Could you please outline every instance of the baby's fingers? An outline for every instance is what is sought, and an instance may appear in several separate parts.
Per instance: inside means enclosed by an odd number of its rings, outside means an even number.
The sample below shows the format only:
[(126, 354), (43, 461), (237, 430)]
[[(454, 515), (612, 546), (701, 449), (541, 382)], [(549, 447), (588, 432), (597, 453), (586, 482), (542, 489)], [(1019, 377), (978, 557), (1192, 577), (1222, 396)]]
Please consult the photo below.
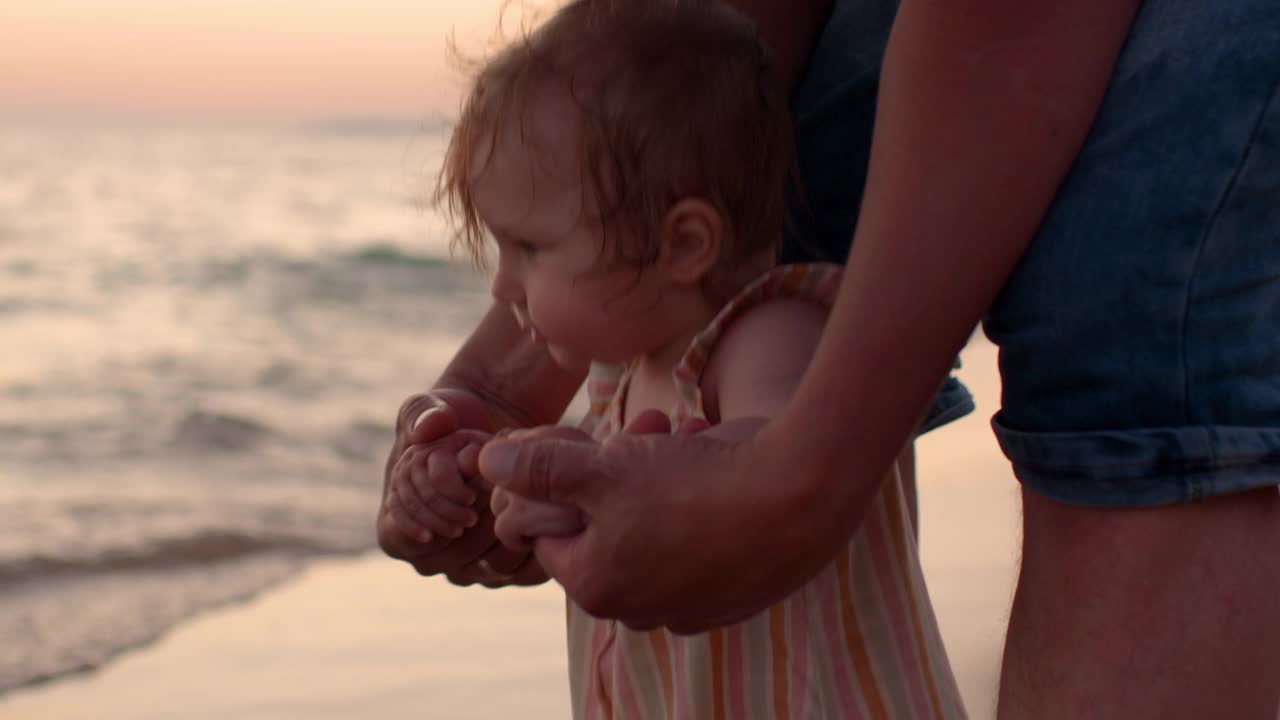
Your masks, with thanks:
[(482, 443), (472, 443), (467, 445), (458, 452), (456, 460), (460, 474), (469, 479), (478, 486), (486, 488), (490, 487), (489, 483), (485, 482), (479, 471), (478, 460)]
[[(432, 535), (447, 538), (455, 538), (461, 535), (466, 527), (474, 525), (477, 519), (475, 511), (457, 503), (432, 488), (433, 473), (440, 485), (448, 489), (450, 483), (462, 483), (455, 473), (450, 477), (448, 460), (452, 455), (446, 451), (417, 446), (406, 451), (393, 471), (391, 485), (388, 489), (386, 506), (388, 513), (401, 531), (426, 543)], [(475, 499), (475, 493), (464, 487), (465, 497)], [(462, 494), (455, 488), (449, 491), (457, 495)], [(437, 457), (447, 459), (443, 464)]]
[(533, 501), (513, 496), (500, 513), (496, 514), (494, 524), (494, 535), (507, 547), (518, 550), (525, 550), (531, 548), (533, 538), (544, 536), (563, 536), (576, 534), (586, 527), (581, 514), (577, 508)]
[(489, 506), (492, 513), (496, 516), (503, 513), (511, 502), (511, 494), (503, 488), (494, 488), (491, 492), (489, 502)]
[(383, 508), (401, 533), (421, 543), (437, 542), (447, 545), (451, 539), (459, 537), (464, 529), (457, 524), (445, 521), (425, 506), (412, 489), (403, 485), (390, 488)]
[(478, 495), (462, 481), (451, 453), (439, 452), (430, 454), (426, 463), (411, 468), (409, 475), (410, 481), (422, 505), (444, 521), (463, 528), (473, 526), (477, 520), (477, 514), (471, 507)]
[(471, 506), (476, 502), (477, 492), (466, 480), (460, 470), (458, 460), (452, 452), (442, 449), (428, 453), (426, 464), (426, 473), (420, 477), (425, 479), (427, 486), (422, 486), (416, 478), (415, 485), (424, 499), (429, 499), (434, 496), (441, 496), (460, 506)]

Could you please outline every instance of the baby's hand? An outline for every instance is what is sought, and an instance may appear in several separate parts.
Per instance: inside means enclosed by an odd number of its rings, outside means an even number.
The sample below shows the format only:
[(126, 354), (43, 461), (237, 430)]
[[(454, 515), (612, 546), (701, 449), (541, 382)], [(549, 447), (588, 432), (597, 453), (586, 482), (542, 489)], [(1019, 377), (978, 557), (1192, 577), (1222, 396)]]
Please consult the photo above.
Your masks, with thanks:
[(577, 534), (584, 529), (585, 523), (579, 510), (574, 507), (532, 500), (500, 488), (494, 488), (490, 500), (490, 506), (495, 516), (494, 535), (506, 546), (515, 550), (530, 550), (536, 538), (544, 536), (567, 536)]
[(434, 542), (442, 546), (461, 536), (467, 528), (475, 526), (479, 519), (476, 507), (479, 491), (460, 467), (459, 455), (473, 455), (488, 436), (478, 431), (459, 430), (432, 443), (411, 445), (401, 455), (392, 471), (386, 498), (386, 508), (401, 531), (423, 543)]

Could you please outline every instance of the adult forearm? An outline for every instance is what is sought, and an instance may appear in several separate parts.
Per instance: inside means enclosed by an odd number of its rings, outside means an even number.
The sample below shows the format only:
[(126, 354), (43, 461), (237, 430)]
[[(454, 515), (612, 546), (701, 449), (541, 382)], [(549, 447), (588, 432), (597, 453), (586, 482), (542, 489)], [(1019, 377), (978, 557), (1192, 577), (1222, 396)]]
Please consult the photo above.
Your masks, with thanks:
[(848, 511), (829, 532), (843, 535), (856, 523), (952, 360), (1026, 248), (1088, 132), (1140, 0), (1079, 0), (1069, 3), (1034, 0), (974, 0), (962, 3), (904, 0), (886, 54), (866, 193), (840, 295), (815, 360), (781, 420), (760, 436), (805, 471), (804, 477), (841, 479), (810, 491), (836, 500)]
[(544, 350), (532, 341), (528, 332), (520, 329), (508, 309), (494, 304), (433, 386), (436, 391), (461, 390), (471, 393), (482, 401), (492, 430), (513, 427), (529, 427), (557, 422), (584, 379), (582, 374), (566, 370), (555, 364)]

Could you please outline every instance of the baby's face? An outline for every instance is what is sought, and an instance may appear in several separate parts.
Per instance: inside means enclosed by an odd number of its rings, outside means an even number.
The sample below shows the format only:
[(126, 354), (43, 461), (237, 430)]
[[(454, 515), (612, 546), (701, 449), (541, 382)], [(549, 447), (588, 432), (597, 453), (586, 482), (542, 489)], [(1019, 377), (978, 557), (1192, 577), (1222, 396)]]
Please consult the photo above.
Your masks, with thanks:
[(650, 271), (614, 265), (589, 192), (584, 191), (579, 163), (575, 116), (565, 103), (544, 100), (531, 108), (522, 129), (514, 123), (500, 131), (491, 152), (472, 165), (482, 169), (470, 184), (479, 216), (497, 241), (498, 267), (491, 283), (494, 298), (510, 306), (518, 321), (536, 341), (545, 344), (554, 360), (567, 367), (582, 368), (590, 361), (621, 362), (649, 350), (649, 339), (662, 320), (652, 312), (662, 290)]

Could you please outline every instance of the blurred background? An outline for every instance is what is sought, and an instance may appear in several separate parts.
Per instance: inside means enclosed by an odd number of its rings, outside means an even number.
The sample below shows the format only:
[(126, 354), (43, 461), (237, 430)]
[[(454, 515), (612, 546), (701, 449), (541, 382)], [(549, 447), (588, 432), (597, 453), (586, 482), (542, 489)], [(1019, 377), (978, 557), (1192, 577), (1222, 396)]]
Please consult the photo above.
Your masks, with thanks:
[[(449, 260), (446, 227), (426, 202), (464, 78), (448, 63), (447, 41), (476, 54), (491, 45), (500, 16), (498, 0), (357, 3), (328, 0), (6, 0), (0, 7), (0, 718), (95, 717), (241, 717), (347, 717), (353, 706), (394, 717), (485, 717), (504, 701), (524, 717), (557, 717), (565, 712), (561, 599), (555, 586), (500, 594), (450, 588), (371, 553), (382, 462), (397, 405), (434, 378), (487, 304), (485, 278)], [(965, 379), (979, 394), (979, 412), (921, 445), (926, 569), (966, 694), (987, 703), (1011, 575), (1015, 488), (985, 425), (997, 399), (992, 348), (979, 339), (966, 353)], [(291, 667), (311, 663), (299, 676), (250, 672), (244, 658), (266, 648)], [(165, 706), (133, 698), (149, 685), (186, 689)], [(517, 24), (538, 6), (516, 5), (501, 17)], [(102, 671), (83, 675), (138, 647), (149, 647)], [(478, 712), (469, 698), (492, 691)], [(374, 680), (398, 673), (391, 689)]]
[(212, 604), (245, 596), (291, 572), (302, 557), (367, 550), (391, 419), (401, 399), (433, 378), (484, 305), (484, 279), (449, 263), (444, 228), (425, 202), (462, 79), (446, 64), (446, 36), (481, 50), (492, 31), (497, 2), (382, 3), (225, 0), (9, 0), (0, 9), (0, 425), (0, 690), (95, 664)]

